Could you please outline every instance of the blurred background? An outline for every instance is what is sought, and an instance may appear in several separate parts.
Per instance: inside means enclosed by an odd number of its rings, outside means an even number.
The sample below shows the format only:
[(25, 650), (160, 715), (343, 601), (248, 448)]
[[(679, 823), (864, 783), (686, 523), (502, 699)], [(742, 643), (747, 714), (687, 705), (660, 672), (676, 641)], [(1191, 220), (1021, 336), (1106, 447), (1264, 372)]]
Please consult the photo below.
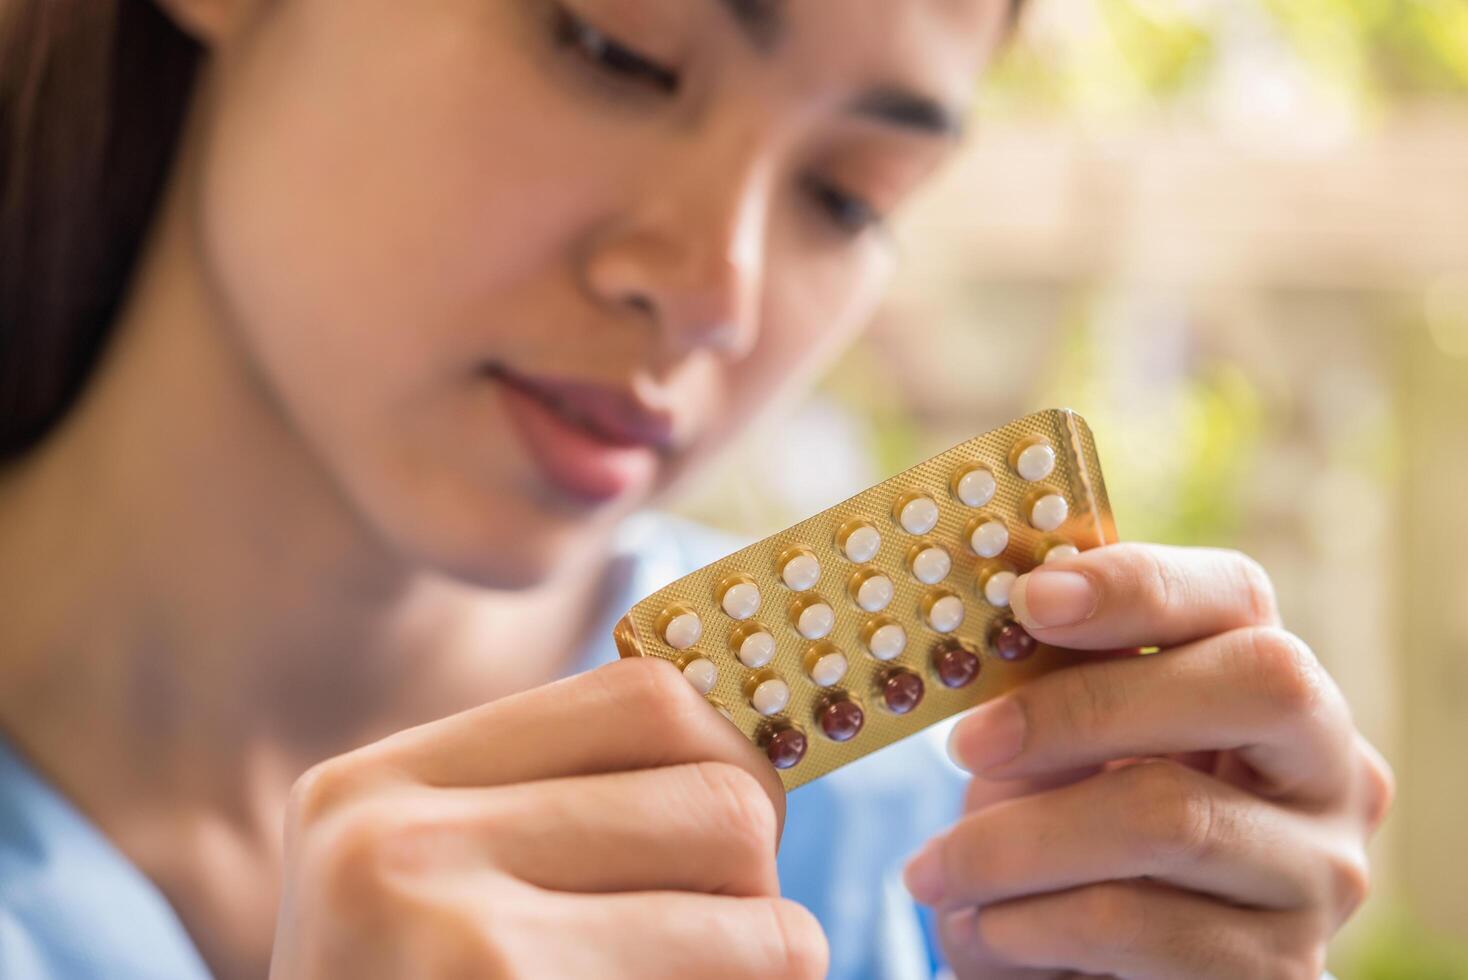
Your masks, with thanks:
[[(1036, 408), (1067, 405), (1084, 413), (1095, 430), (1122, 536), (1132, 539), (1242, 547), (1274, 574), (1288, 623), (1315, 648), (1347, 693), (1363, 731), (1390, 757), (1400, 781), (1398, 804), (1376, 845), (1374, 897), (1338, 941), (1331, 966), (1343, 980), (1468, 978), (1468, 524), (1468, 0), (1033, 0), (1022, 35), (981, 91), (965, 152), (898, 227), (905, 268), (888, 305), (869, 333), (790, 419), (754, 435), (682, 505), (693, 517), (761, 537), (968, 437)], [(774, 438), (785, 465), (753, 465), (752, 444)]]

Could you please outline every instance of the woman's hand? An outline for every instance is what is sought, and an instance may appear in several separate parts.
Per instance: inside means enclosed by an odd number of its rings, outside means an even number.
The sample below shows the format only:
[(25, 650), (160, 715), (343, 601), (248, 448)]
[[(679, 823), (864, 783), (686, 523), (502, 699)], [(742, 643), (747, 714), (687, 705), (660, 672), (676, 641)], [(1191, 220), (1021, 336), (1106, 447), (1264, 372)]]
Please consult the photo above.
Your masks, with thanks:
[(781, 782), (763, 754), (708, 706), (671, 664), (657, 659), (627, 660), (409, 731), (314, 767), (294, 787), (287, 821), (285, 886), (270, 975), (276, 980), (348, 977), (751, 977), (822, 977), (828, 960), (824, 935), (808, 911), (779, 897), (774, 854), (785, 807)]
[(1345, 699), (1303, 642), (1279, 627), (1272, 586), (1256, 562), (1232, 552), (1119, 544), (1032, 571), (1014, 589), (1013, 612), (1039, 641), (1086, 652), (1160, 645), (1162, 652), (1146, 656), (1105, 656), (1047, 675), (981, 707), (956, 725), (951, 744), (954, 757), (976, 774), (965, 817), (913, 859), (906, 878), (916, 898), (939, 909), (944, 948), (961, 979), (1096, 974), (1130, 978), (1319, 978), (1326, 943), (1367, 894), (1366, 844), (1384, 816), (1393, 792), (1389, 767), (1355, 730)]

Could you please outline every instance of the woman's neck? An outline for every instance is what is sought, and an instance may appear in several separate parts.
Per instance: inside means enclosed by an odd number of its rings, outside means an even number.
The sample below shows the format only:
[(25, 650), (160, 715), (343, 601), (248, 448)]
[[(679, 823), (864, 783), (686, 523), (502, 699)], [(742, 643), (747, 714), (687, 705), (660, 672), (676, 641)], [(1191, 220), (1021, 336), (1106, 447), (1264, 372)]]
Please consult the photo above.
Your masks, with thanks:
[[(180, 824), (230, 827), (237, 848), (203, 837), (192, 857), (213, 868), (234, 853), (247, 863), (278, 849), (280, 808), (291, 781), (312, 763), (395, 731), (547, 680), (564, 671), (587, 638), (607, 563), (580, 562), (574, 575), (517, 593), (494, 593), (408, 567), (366, 528), (247, 368), (209, 296), (190, 237), (185, 196), (174, 187), (151, 237), (107, 352), (82, 400), (46, 442), (0, 477), (0, 728), (156, 880), (190, 858), (178, 853)], [(588, 543), (581, 555), (607, 553), (605, 540)]]

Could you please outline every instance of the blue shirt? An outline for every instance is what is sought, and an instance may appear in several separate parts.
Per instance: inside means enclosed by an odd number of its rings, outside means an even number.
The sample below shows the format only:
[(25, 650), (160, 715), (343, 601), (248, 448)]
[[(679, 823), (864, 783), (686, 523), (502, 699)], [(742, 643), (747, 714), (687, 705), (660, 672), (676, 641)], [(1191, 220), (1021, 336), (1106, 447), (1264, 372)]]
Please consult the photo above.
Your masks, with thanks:
[[(808, 906), (824, 926), (831, 948), (831, 977), (843, 980), (931, 978), (940, 968), (929, 917), (908, 896), (899, 879), (903, 862), (933, 834), (951, 825), (960, 812), (964, 778), (942, 750), (947, 726), (942, 724), (871, 755), (791, 793), (778, 861), (783, 894)], [(206, 980), (210, 973), (165, 897), (77, 810), (0, 740), (0, 979), (70, 980), (100, 976), (115, 980)], [(740, 547), (741, 542), (686, 522), (650, 516), (627, 521), (619, 535), (612, 590), (597, 638), (576, 669), (587, 669), (617, 658), (610, 627), (636, 600)]]

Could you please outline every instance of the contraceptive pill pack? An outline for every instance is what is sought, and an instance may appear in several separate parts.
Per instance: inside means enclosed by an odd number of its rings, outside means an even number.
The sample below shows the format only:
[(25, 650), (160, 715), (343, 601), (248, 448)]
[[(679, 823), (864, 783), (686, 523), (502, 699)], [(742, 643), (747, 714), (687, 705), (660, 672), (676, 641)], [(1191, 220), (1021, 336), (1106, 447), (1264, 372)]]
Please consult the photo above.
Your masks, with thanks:
[(1009, 592), (1018, 574), (1117, 539), (1091, 430), (1078, 414), (1059, 408), (1030, 415), (943, 452), (849, 499), (667, 585), (636, 604), (613, 629), (621, 656), (654, 656), (673, 661), (698, 691), (766, 753), (789, 790), (1061, 665), (1064, 654), (1035, 642), (1009, 614)]

